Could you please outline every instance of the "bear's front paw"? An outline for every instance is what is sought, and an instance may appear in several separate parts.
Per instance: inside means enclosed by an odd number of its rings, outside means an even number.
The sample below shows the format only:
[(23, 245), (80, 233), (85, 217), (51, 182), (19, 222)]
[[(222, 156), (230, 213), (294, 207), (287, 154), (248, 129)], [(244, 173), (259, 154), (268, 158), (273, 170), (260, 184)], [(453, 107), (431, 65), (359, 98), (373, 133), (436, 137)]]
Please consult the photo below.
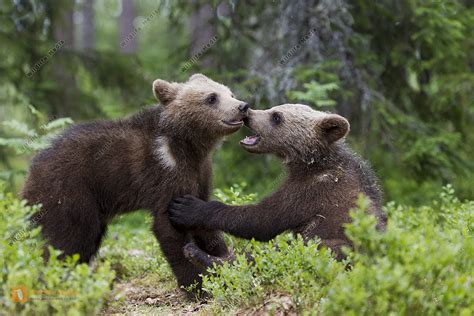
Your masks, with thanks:
[(187, 196), (180, 197), (173, 200), (169, 206), (168, 210), (169, 214), (169, 218), (173, 225), (190, 228), (192, 227), (196, 227), (200, 225), (200, 219), (202, 215), (200, 209), (206, 202), (192, 196), (186, 195)]

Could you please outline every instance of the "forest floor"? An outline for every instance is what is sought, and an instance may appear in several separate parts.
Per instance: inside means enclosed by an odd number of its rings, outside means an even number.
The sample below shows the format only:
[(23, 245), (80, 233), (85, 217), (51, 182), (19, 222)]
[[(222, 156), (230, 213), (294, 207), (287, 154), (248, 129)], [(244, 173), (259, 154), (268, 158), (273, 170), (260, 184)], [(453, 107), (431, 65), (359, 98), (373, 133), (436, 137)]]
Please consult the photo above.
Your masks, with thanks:
[(148, 314), (171, 315), (192, 315), (209, 314), (205, 311), (210, 307), (207, 303), (193, 302), (186, 298), (184, 294), (176, 287), (176, 283), (173, 280), (169, 281), (162, 280), (156, 273), (151, 272), (141, 278), (132, 279), (127, 281), (116, 283), (112, 292), (109, 297), (106, 308), (101, 313), (105, 315), (116, 314)]
[(116, 278), (112, 286), (112, 290), (100, 314), (106, 315), (115, 314), (135, 314), (184, 315), (208, 315), (212, 306), (204, 302), (190, 301), (177, 286), (176, 281), (161, 252), (158, 243), (147, 226), (149, 219), (145, 214), (129, 214), (112, 224), (107, 237), (100, 252), (98, 265), (104, 260), (109, 261), (116, 272)]
[(110, 227), (108, 235), (99, 253), (99, 258), (92, 265), (102, 264), (105, 260), (109, 261), (116, 273), (116, 277), (112, 285), (111, 293), (109, 294), (100, 315), (122, 314), (127, 315), (133, 314), (176, 315), (212, 315), (218, 314), (247, 315), (256, 315), (267, 314), (282, 315), (295, 314), (291, 298), (286, 293), (269, 292), (266, 298), (258, 305), (223, 310), (217, 301), (191, 301), (178, 287), (175, 279), (166, 261), (152, 232), (148, 229), (142, 214), (132, 214), (123, 219), (119, 219)]
[(106, 306), (102, 311), (100, 315), (122, 314), (131, 315), (141, 314), (164, 315), (213, 315), (222, 313), (236, 315), (260, 315), (264, 314), (281, 315), (297, 315), (292, 302), (291, 297), (283, 293), (270, 293), (267, 298), (262, 304), (251, 308), (222, 311), (216, 302), (196, 301), (191, 301), (177, 288), (175, 280), (164, 280), (161, 276), (154, 272), (150, 272), (142, 277), (116, 283), (107, 301)]

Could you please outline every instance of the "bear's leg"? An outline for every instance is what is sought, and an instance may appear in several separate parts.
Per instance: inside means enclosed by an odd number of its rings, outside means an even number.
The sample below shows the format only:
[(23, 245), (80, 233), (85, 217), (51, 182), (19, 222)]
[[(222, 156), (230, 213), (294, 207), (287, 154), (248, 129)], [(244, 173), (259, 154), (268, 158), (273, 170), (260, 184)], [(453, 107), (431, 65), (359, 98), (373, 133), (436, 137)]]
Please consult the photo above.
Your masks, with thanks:
[(197, 246), (209, 254), (213, 256), (220, 257), (226, 257), (229, 253), (227, 246), (224, 239), (223, 233), (219, 231), (211, 230), (197, 230), (192, 232), (192, 235)]
[(326, 239), (321, 241), (320, 246), (328, 247), (329, 248), (334, 252), (336, 259), (336, 260), (340, 261), (346, 258), (346, 256), (342, 251), (342, 247), (345, 246), (351, 247), (351, 243), (349, 241), (341, 239)]
[(186, 259), (183, 253), (183, 248), (188, 241), (187, 234), (179, 231), (174, 228), (169, 221), (167, 213), (154, 213), (153, 231), (155, 236), (159, 242), (161, 249), (167, 260), (177, 280), (179, 286), (186, 287), (197, 283), (196, 291), (201, 289), (201, 278), (199, 275), (204, 273), (205, 269), (194, 265)]
[[(107, 226), (106, 222), (100, 218), (99, 209), (92, 200), (83, 199), (82, 201), (75, 201), (69, 204), (63, 203), (60, 208), (57, 205), (53, 208), (46, 209), (43, 216), (39, 222), (42, 226), (42, 232), (48, 244), (64, 252), (59, 256), (61, 258), (78, 253), (80, 256), (79, 263), (88, 263), (92, 257), (96, 254), (100, 246), (102, 239), (105, 234)], [(48, 258), (48, 253), (45, 253), (45, 258)]]
[(227, 251), (227, 254), (224, 256), (214, 256), (203, 250), (194, 243), (190, 242), (184, 246), (183, 251), (185, 256), (191, 263), (204, 269), (213, 266), (213, 264), (220, 265), (227, 261), (231, 262), (235, 260), (235, 256)]

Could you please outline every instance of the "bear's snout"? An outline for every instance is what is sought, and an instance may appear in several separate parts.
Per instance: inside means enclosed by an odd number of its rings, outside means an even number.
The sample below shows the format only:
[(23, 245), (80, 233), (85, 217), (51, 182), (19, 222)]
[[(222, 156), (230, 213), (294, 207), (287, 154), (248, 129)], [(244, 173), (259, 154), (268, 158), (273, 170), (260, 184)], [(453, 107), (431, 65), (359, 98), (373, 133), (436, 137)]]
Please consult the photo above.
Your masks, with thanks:
[(238, 106), (239, 111), (244, 114), (246, 114), (249, 108), (249, 107), (248, 103), (244, 103), (246, 102), (242, 103)]

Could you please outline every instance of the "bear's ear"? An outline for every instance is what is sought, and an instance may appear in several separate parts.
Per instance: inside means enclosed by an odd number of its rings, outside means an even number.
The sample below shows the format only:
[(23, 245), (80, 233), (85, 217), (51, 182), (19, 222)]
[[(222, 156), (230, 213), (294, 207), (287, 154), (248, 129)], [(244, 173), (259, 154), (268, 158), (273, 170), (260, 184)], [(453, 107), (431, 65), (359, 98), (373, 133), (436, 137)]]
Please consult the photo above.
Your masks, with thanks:
[(198, 73), (191, 75), (190, 78), (189, 77), (188, 81), (199, 80), (208, 80), (209, 78), (202, 74)]
[(166, 105), (168, 104), (176, 98), (179, 86), (179, 84), (177, 83), (171, 83), (164, 80), (158, 79), (153, 82), (153, 93), (155, 97), (162, 105)]
[(349, 122), (343, 117), (339, 115), (335, 114), (327, 114), (322, 120), (317, 123), (317, 127), (321, 130), (323, 134), (322, 137), (327, 140), (329, 144), (330, 144), (340, 139), (345, 136), (349, 132), (350, 128)]

